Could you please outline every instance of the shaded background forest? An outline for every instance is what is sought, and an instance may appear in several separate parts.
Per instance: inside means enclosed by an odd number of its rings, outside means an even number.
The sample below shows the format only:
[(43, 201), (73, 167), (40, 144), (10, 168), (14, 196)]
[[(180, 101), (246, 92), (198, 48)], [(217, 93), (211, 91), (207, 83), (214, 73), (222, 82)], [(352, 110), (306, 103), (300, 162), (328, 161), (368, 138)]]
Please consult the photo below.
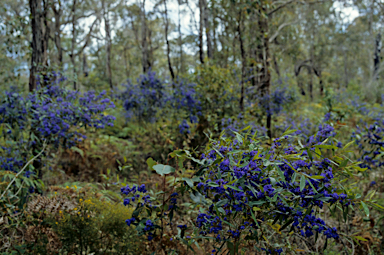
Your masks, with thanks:
[[(298, 86), (302, 94), (310, 98), (322, 95), (325, 88), (356, 90), (371, 100), (379, 100), (380, 85), (381, 37), (383, 4), (378, 1), (271, 1), (240, 2), (228, 1), (143, 1), (139, 2), (119, 1), (60, 1), (48, 0), (14, 1), (4, 0), (1, 4), (0, 24), (1, 32), (1, 75), (3, 87), (18, 86), (27, 89), (25, 84), (36, 85), (29, 78), (30, 69), (33, 73), (50, 70), (59, 71), (68, 78), (67, 84), (79, 89), (119, 88), (128, 79), (134, 79), (151, 69), (169, 80), (187, 76), (193, 73), (198, 65), (206, 63), (230, 70), (244, 89), (243, 93), (250, 91), (261, 91), (269, 87), (269, 82), (287, 79)], [(36, 63), (36, 68), (31, 68), (31, 63)]]

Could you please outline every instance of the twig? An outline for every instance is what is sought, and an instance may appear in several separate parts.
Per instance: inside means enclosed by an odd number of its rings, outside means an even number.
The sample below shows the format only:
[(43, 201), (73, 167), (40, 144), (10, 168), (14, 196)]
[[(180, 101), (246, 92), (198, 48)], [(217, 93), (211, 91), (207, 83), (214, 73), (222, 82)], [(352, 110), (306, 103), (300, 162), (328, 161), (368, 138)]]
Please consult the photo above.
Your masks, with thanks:
[(0, 200), (3, 198), (7, 191), (11, 186), (19, 175), (25, 170), (27, 166), (31, 163), (42, 154), (45, 148), (45, 145), (42, 150), (43, 151), (39, 151), (41, 152), (37, 154), (37, 155), (27, 162), (27, 164), (21, 169), (19, 173), (17, 173), (15, 177), (13, 179), (9, 184), (3, 193), (0, 198)]

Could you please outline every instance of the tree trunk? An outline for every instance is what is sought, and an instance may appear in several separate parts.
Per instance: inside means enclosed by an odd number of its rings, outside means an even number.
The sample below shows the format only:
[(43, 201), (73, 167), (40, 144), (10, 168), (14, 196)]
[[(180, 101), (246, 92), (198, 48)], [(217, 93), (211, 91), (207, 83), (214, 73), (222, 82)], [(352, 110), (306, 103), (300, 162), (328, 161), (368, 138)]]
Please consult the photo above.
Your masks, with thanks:
[(178, 1), (178, 31), (179, 37), (178, 35), (179, 53), (179, 66), (178, 75), (180, 75), (180, 73), (184, 73), (184, 67), (183, 50), (183, 45), (181, 29), (180, 9), (180, 1)]
[(245, 52), (243, 39), (242, 34), (242, 11), (244, 10), (241, 10), (239, 16), (238, 29), (237, 27), (238, 32), (240, 45), (240, 49), (242, 61), (242, 65), (241, 82), (241, 86), (240, 105), (240, 111), (243, 112), (244, 110), (244, 100), (245, 84), (246, 60), (246, 56)]
[(143, 71), (145, 74), (148, 70), (149, 69), (148, 64), (148, 51), (147, 32), (146, 18), (145, 9), (145, 0), (143, 0), (142, 4), (141, 15), (140, 14), (141, 20), (141, 26), (142, 32), (141, 30), (142, 48), (142, 61)]
[(130, 76), (129, 66), (128, 59), (129, 59), (127, 55), (127, 49), (128, 48), (124, 47), (124, 58), (126, 73), (128, 80)]
[(30, 70), (29, 85), (29, 90), (32, 91), (37, 88), (37, 83), (36, 76), (39, 72), (41, 68), (43, 55), (42, 48), (42, 43), (43, 39), (42, 36), (41, 7), (41, 0), (29, 0), (29, 3), (31, 15), (32, 41), (31, 45), (32, 49), (31, 66)]
[(199, 55), (200, 61), (203, 65), (204, 61), (204, 57), (203, 44), (203, 31), (204, 27), (203, 23), (204, 19), (204, 11), (203, 0), (199, 0), (200, 20), (199, 18), (199, 33), (198, 38), (199, 36)]
[(73, 0), (72, 9), (72, 18), (71, 22), (72, 26), (72, 31), (71, 50), (70, 57), (72, 65), (73, 77), (74, 81), (73, 82), (73, 89), (76, 90), (77, 90), (77, 74), (75, 56), (76, 37), (76, 16), (75, 11), (76, 13), (76, 8), (77, 0)]
[(57, 51), (57, 58), (58, 62), (59, 70), (62, 71), (63, 65), (63, 52), (61, 44), (61, 19), (62, 11), (60, 1), (59, 2), (59, 9), (56, 9), (54, 5), (52, 5), (53, 13), (54, 11), (55, 23), (55, 29), (54, 33), (55, 43)]
[(85, 53), (83, 55), (83, 71), (84, 77), (88, 77), (89, 73), (89, 71), (87, 61), (87, 57)]
[(167, 48), (167, 56), (168, 66), (171, 76), (173, 82), (175, 79), (175, 77), (171, 62), (170, 53), (170, 46), (168, 38), (168, 33), (169, 25), (168, 14), (167, 5), (166, 1), (168, 0), (163, 0), (164, 2), (164, 6), (165, 10), (164, 15), (165, 13), (165, 36)]
[(308, 71), (309, 79), (308, 89), (311, 100), (313, 100), (313, 79), (312, 64), (312, 60), (311, 62), (311, 66), (308, 67)]
[(273, 61), (275, 70), (278, 76), (278, 79), (281, 83), (282, 79), (281, 81), (281, 76), (279, 68), (275, 55), (273, 53)]
[[(260, 71), (260, 91), (262, 97), (267, 97), (266, 107), (267, 113), (266, 123), (267, 133), (270, 139), (272, 138), (272, 129), (271, 124), (272, 114), (270, 111), (270, 104), (269, 100), (270, 94), (270, 79), (271, 81), (270, 72), (270, 64), (269, 41), (269, 36), (268, 31), (269, 29), (268, 18), (264, 17), (261, 14), (259, 17), (259, 29), (261, 37), (260, 39), (262, 43), (262, 49), (259, 53), (259, 57), (262, 61), (262, 67)], [(264, 7), (262, 10), (264, 14), (266, 11)]]
[(343, 47), (344, 68), (344, 84), (346, 89), (348, 86), (349, 81), (348, 72), (347, 60), (347, 56), (345, 48)]
[(374, 71), (373, 76), (374, 80), (378, 79), (379, 70), (380, 64), (380, 56), (382, 44), (381, 39), (381, 33), (378, 33), (375, 40), (375, 44), (374, 61)]
[(108, 7), (105, 6), (105, 2), (103, 1), (102, 1), (104, 12), (104, 18), (105, 28), (106, 38), (105, 36), (106, 42), (106, 65), (108, 82), (111, 89), (113, 89), (112, 73), (111, 66), (111, 35), (109, 19), (109, 12)]
[(50, 26), (48, 22), (49, 18), (48, 16), (49, 6), (49, 0), (43, 0), (43, 24), (44, 22), (43, 31), (43, 39), (42, 44), (43, 50), (42, 48), (43, 56), (43, 60), (42, 58), (43, 65), (47, 66), (48, 64), (48, 49), (50, 30)]
[(212, 57), (212, 51), (211, 34), (209, 20), (209, 12), (206, 0), (202, 0), (204, 17), (204, 24), (206, 36), (207, 50), (207, 56), (210, 60)]

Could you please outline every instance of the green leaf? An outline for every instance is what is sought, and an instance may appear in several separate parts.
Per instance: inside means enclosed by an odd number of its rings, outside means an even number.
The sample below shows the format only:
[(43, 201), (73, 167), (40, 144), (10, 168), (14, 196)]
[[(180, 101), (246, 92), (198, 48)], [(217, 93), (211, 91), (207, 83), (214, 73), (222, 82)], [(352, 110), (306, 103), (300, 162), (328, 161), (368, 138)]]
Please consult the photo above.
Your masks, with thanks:
[(225, 205), (227, 203), (228, 203), (229, 200), (228, 199), (224, 199), (219, 201), (216, 203), (217, 208), (218, 207)]
[(300, 190), (301, 192), (304, 188), (306, 184), (306, 179), (304, 175), (302, 175), (300, 181)]
[(281, 171), (279, 167), (276, 167), (276, 169), (279, 175), (283, 181), (285, 181), (285, 177), (283, 172)]
[(322, 179), (325, 177), (320, 175), (316, 175), (314, 176), (309, 176), (309, 178), (314, 179)]
[(75, 146), (71, 147), (71, 150), (76, 152), (80, 154), (83, 159), (84, 155), (84, 151), (79, 148)]
[(384, 210), (384, 207), (378, 204), (371, 202), (370, 203), (371, 205), (375, 207), (380, 208), (382, 210)]
[(360, 236), (354, 236), (355, 239), (363, 241), (368, 241), (368, 240)]
[(155, 164), (156, 166), (156, 163), (152, 158), (148, 158), (146, 161), (147, 164), (150, 169), (152, 169)]
[(156, 165), (154, 165), (153, 168), (158, 174), (162, 176), (168, 174), (175, 172), (175, 169), (172, 167), (168, 165), (158, 164)]
[(328, 145), (322, 144), (320, 145), (315, 145), (316, 148), (332, 149), (337, 149), (339, 148), (333, 145)]
[(345, 159), (344, 161), (340, 163), (339, 167), (342, 168), (343, 168), (347, 165), (348, 161), (348, 159)]
[(208, 185), (212, 187), (219, 187), (220, 185), (214, 182), (209, 182)]
[(288, 135), (289, 135), (297, 131), (298, 130), (286, 130), (282, 135), (282, 137)]
[(352, 141), (348, 143), (343, 147), (343, 151), (344, 150), (354, 143), (356, 141)]
[(227, 242), (227, 247), (230, 252), (231, 255), (235, 255), (235, 248), (233, 243), (228, 241)]
[(194, 185), (194, 181), (193, 180), (189, 178), (183, 177), (182, 180), (186, 181), (186, 182), (189, 186), (193, 188)]
[(361, 200), (361, 204), (363, 208), (366, 215), (367, 216), (369, 217), (369, 209), (367, 205), (362, 201)]
[(237, 191), (241, 192), (243, 191), (238, 188), (234, 186), (229, 185), (225, 187), (230, 188)]

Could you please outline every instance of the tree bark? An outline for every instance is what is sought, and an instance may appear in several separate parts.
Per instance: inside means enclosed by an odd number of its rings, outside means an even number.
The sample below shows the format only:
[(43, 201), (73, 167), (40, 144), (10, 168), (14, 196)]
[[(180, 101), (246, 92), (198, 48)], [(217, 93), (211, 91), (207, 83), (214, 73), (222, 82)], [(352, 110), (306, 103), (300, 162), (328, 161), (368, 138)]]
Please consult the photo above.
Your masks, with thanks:
[(242, 18), (242, 14), (243, 10), (241, 10), (239, 15), (238, 28), (237, 27), (239, 37), (240, 47), (241, 56), (242, 60), (242, 65), (241, 82), (241, 86), (240, 105), (240, 111), (243, 112), (244, 110), (244, 100), (245, 84), (246, 60), (246, 56), (244, 47), (244, 43), (242, 33), (242, 22), (243, 22)]
[(88, 77), (89, 73), (89, 71), (87, 61), (87, 57), (85, 53), (83, 55), (83, 71), (84, 77)]
[(273, 53), (273, 61), (275, 70), (278, 76), (279, 81), (281, 81), (281, 77), (280, 70), (275, 56)]
[(381, 37), (381, 33), (378, 33), (375, 40), (375, 44), (374, 61), (374, 69), (373, 78), (374, 80), (378, 79), (378, 76), (380, 64), (380, 55), (382, 46)]
[(179, 53), (179, 61), (180, 63), (179, 65), (178, 76), (180, 73), (184, 73), (184, 67), (183, 50), (183, 45), (181, 29), (180, 9), (180, 0), (178, 2), (178, 31), (179, 37), (178, 35)]
[(32, 51), (31, 64), (29, 82), (29, 91), (32, 91), (37, 88), (37, 83), (36, 76), (39, 72), (42, 66), (43, 55), (42, 48), (43, 50), (42, 43), (43, 40), (42, 35), (42, 27), (41, 16), (42, 12), (41, 7), (41, 0), (29, 0), (29, 3), (31, 15), (32, 41), (31, 43)]
[[(260, 14), (258, 23), (259, 27), (260, 35), (261, 35), (260, 39), (262, 43), (262, 49), (259, 53), (259, 57), (262, 61), (262, 67), (260, 71), (260, 91), (262, 97), (267, 97), (267, 106), (266, 104), (267, 114), (266, 123), (267, 133), (270, 139), (272, 138), (272, 130), (271, 123), (272, 115), (270, 111), (270, 105), (269, 101), (270, 93), (270, 83), (271, 79), (270, 72), (270, 64), (269, 41), (269, 36), (268, 31), (269, 29), (268, 18), (264, 17)], [(265, 8), (262, 8), (262, 13), (266, 13)]]
[(212, 51), (211, 34), (209, 20), (209, 12), (206, 0), (202, 0), (204, 17), (204, 24), (206, 37), (207, 51), (207, 56), (210, 60), (212, 57)]
[(170, 44), (168, 38), (168, 33), (169, 25), (168, 14), (167, 5), (166, 1), (168, 0), (162, 0), (164, 1), (164, 5), (165, 11), (164, 10), (165, 18), (165, 36), (167, 48), (167, 56), (168, 66), (171, 76), (173, 82), (175, 79), (175, 75), (172, 67), (170, 55)]
[(54, 13), (55, 21), (55, 25), (54, 38), (55, 44), (57, 51), (57, 59), (60, 72), (61, 70), (62, 72), (63, 64), (63, 50), (61, 44), (61, 18), (62, 12), (61, 3), (62, 2), (58, 1), (59, 7), (57, 10), (53, 4), (52, 7)]
[(71, 11), (72, 11), (72, 17), (71, 21), (72, 27), (72, 35), (70, 57), (72, 65), (73, 77), (73, 89), (76, 90), (77, 90), (77, 73), (76, 66), (75, 55), (76, 37), (76, 13), (75, 15), (76, 10), (77, 0), (73, 0)]
[(105, 1), (102, 1), (104, 16), (105, 29), (106, 37), (105, 36), (106, 42), (106, 61), (107, 77), (110, 88), (113, 89), (112, 73), (111, 66), (111, 44), (112, 46), (111, 39), (111, 35), (109, 19), (109, 12), (108, 7), (105, 6)]
[(204, 19), (204, 11), (203, 0), (199, 0), (199, 9), (200, 13), (199, 26), (199, 36), (198, 34), (199, 42), (199, 55), (200, 61), (203, 65), (204, 63), (204, 59), (203, 42), (203, 31), (204, 27), (203, 23)]
[(148, 51), (147, 32), (146, 16), (145, 9), (145, 0), (143, 0), (141, 10), (141, 16), (140, 14), (141, 22), (141, 29), (142, 51), (142, 60), (143, 72), (146, 74), (149, 68), (148, 63)]

